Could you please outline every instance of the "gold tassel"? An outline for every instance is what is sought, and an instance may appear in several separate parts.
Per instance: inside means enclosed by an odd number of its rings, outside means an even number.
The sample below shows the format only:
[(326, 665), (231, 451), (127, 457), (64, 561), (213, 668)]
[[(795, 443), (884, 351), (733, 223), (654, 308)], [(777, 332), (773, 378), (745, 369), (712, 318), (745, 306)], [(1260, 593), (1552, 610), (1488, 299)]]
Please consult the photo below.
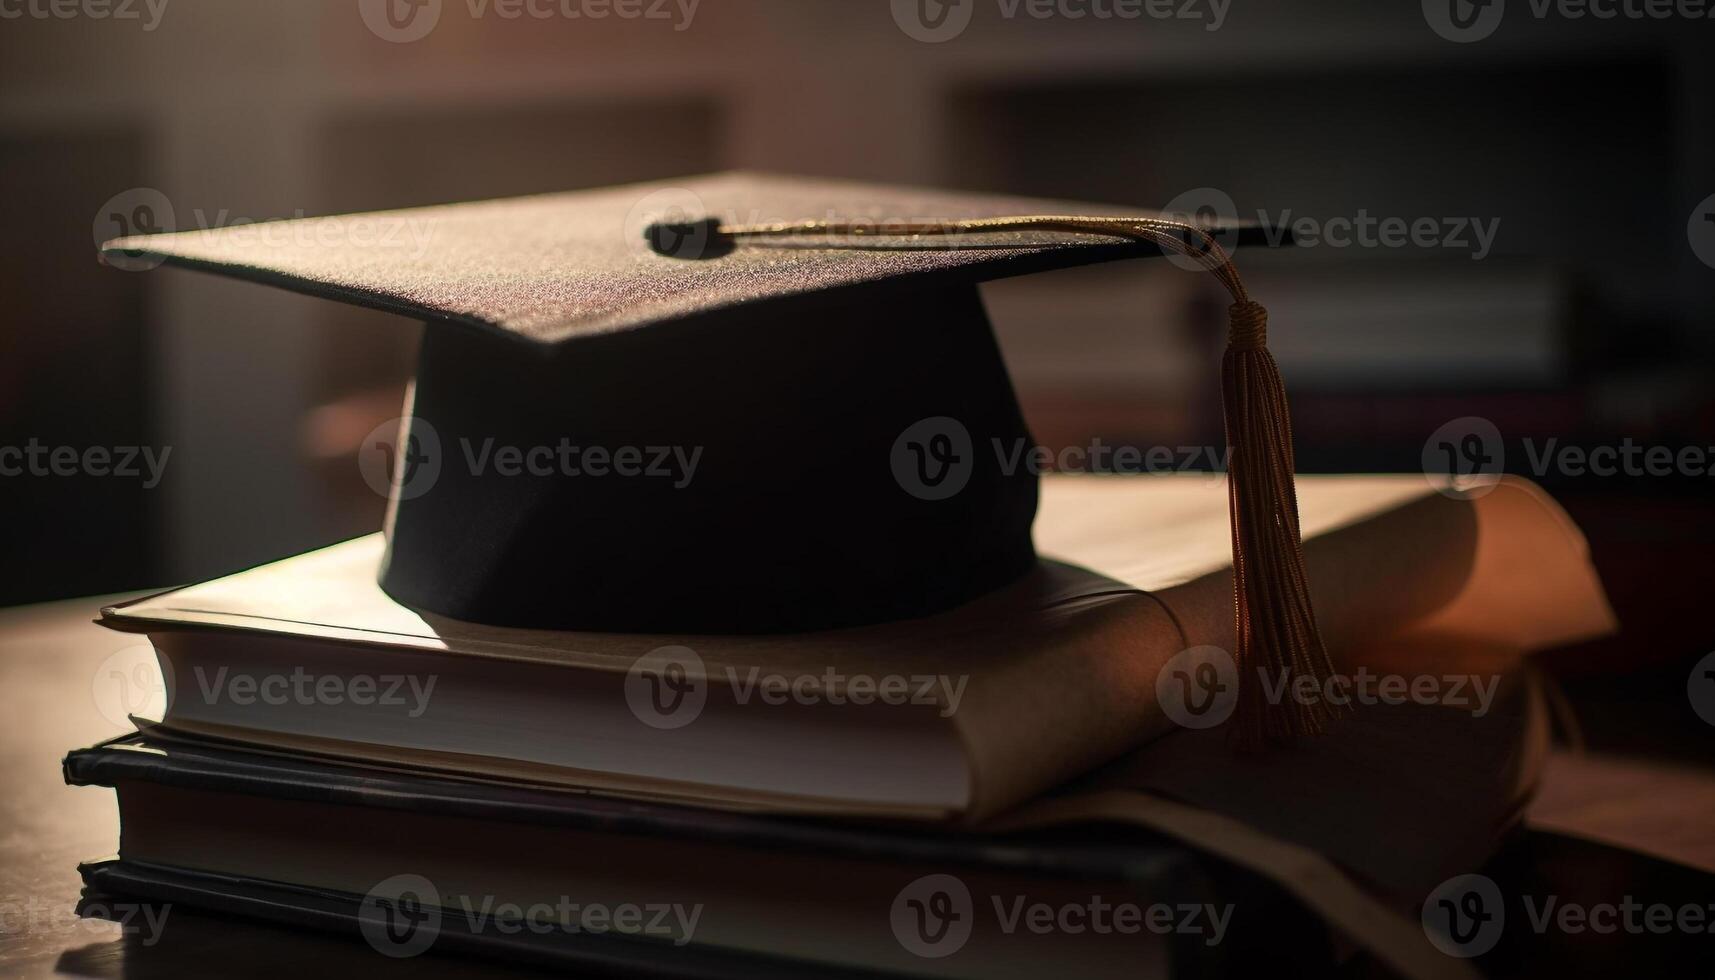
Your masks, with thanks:
[(1287, 396), (1276, 362), (1266, 345), (1267, 310), (1246, 298), (1229, 307), (1229, 341), (1222, 365), (1223, 408), (1229, 453), (1228, 481), (1237, 636), (1235, 658), (1240, 675), (1236, 739), (1243, 748), (1320, 732), (1335, 711), (1325, 698), (1310, 699), (1307, 704), (1289, 696), (1270, 703), (1260, 679), (1265, 674), (1285, 692), (1299, 676), (1313, 677), (1320, 688), (1334, 671), (1317, 629), (1303, 555), (1294, 477), (1294, 455)]
[(1229, 452), (1228, 480), (1239, 682), (1235, 740), (1243, 748), (1319, 733), (1338, 710), (1320, 697), (1305, 705), (1289, 696), (1276, 703), (1267, 699), (1263, 676), (1289, 693), (1296, 678), (1308, 676), (1321, 688), (1334, 671), (1318, 632), (1303, 557), (1294, 479), (1294, 457), (1288, 405), (1278, 366), (1266, 346), (1266, 309), (1250, 300), (1231, 260), (1214, 238), (1196, 226), (1170, 219), (1073, 215), (1031, 215), (927, 222), (857, 222), (811, 221), (727, 226), (713, 219), (681, 225), (653, 226), (644, 233), (651, 242), (700, 242), (695, 258), (721, 253), (738, 238), (815, 236), (908, 237), (1024, 231), (1065, 231), (1132, 238), (1186, 255), (1218, 278), (1231, 294), (1229, 343), (1223, 359), (1222, 380), (1225, 429)]

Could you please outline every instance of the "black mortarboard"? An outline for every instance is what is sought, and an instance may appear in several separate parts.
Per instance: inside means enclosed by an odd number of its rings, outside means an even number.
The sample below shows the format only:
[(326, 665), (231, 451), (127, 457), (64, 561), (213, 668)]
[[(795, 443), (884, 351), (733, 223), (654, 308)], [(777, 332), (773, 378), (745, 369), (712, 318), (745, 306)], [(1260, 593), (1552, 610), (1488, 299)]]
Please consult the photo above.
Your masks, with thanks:
[[(982, 447), (1026, 444), (1027, 431), (975, 287), (982, 280), (1163, 251), (1187, 254), (1234, 290), (1234, 338), (1226, 366), (1241, 664), (1250, 648), (1295, 670), (1326, 670), (1304, 587), (1283, 399), (1262, 339), (1262, 309), (1249, 302), (1222, 250), (1201, 230), (1136, 209), (740, 174), (582, 192), (129, 238), (102, 246), (107, 261), (165, 260), (428, 320), (407, 419), (417, 454), (435, 453), (432, 487), (394, 477), (382, 585), (395, 599), (428, 612), (497, 625), (655, 633), (758, 633), (826, 629), (923, 616), (956, 606), (1019, 579), (1036, 563), (1030, 537), (1037, 478)], [(1315, 726), (1286, 719), (1281, 733)]]

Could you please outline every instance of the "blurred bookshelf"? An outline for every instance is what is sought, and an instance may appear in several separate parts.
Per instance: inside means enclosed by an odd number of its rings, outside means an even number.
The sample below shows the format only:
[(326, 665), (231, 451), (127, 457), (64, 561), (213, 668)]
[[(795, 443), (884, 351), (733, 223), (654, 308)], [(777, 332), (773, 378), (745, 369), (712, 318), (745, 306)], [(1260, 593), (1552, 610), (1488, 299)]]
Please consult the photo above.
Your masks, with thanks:
[[(107, 549), (146, 561), (9, 578), (0, 603), (209, 576), (374, 528), (382, 509), (349, 457), (364, 433), (396, 413), (418, 328), (397, 318), (177, 271), (133, 277), (97, 267), (86, 228), (104, 200), (131, 187), (157, 188), (175, 203), (182, 224), (220, 214), (262, 219), (568, 189), (742, 167), (1158, 206), (1195, 187), (1221, 188), (1244, 214), (1498, 218), (1494, 251), (1477, 262), (1442, 249), (1249, 249), (1240, 256), (1249, 283), (1274, 309), (1273, 340), (1293, 389), (1301, 465), (1310, 470), (1418, 470), (1424, 439), (1450, 417), (1484, 415), (1510, 436), (1715, 442), (1707, 372), (1715, 282), (1684, 246), (1685, 216), (1715, 169), (1715, 77), (1703, 38), (1675, 23), (1516, 22), (1480, 45), (1447, 44), (1426, 28), (1416, 4), (1285, 3), (1236, 8), (1219, 32), (1195, 23), (1003, 20), (986, 7), (957, 41), (934, 46), (910, 40), (881, 4), (705, 3), (688, 29), (637, 21), (472, 20), (455, 4), (427, 39), (394, 45), (367, 31), (350, 3), (176, 6), (146, 37), (94, 20), (10, 24), (0, 34), (0, 133), (10, 159), (56, 173), (60, 189), (9, 201), (8, 234), (47, 243), (6, 279), (8, 353), (38, 364), (48, 343), (70, 362), (111, 365), (118, 349), (132, 371), (15, 389), (4, 424), (25, 436), (86, 413), (138, 427), (138, 440), (175, 447), (175, 469), (159, 491), (100, 505), (150, 546)], [(983, 290), (1033, 429), (1042, 442), (1175, 445), (1218, 441), (1219, 300), (1194, 278), (1157, 262), (999, 282)], [(1607, 500), (1680, 498), (1701, 488), (1675, 481), (1557, 485), (1575, 511), (1584, 496), (1616, 555), (1658, 540), (1656, 531), (1600, 517)], [(43, 568), (44, 542), (25, 542), (7, 564)], [(125, 148), (89, 156), (65, 147), (117, 134)], [(46, 501), (45, 523), (64, 530), (77, 518)], [(75, 331), (57, 320), (80, 297)]]

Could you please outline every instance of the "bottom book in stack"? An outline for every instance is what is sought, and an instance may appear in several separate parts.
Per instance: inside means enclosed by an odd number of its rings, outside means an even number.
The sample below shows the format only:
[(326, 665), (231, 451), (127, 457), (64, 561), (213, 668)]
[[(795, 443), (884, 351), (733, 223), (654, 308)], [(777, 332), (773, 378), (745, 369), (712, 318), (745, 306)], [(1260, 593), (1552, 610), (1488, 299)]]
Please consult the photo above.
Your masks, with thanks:
[(856, 825), (716, 811), (263, 755), (134, 734), (71, 754), (65, 762), (69, 782), (116, 788), (123, 818), (120, 858), (81, 867), (91, 893), (119, 895), (361, 936), (382, 955), (407, 956), (437, 950), (533, 962), (678, 975), (747, 977), (895, 973), (962, 977), (1037, 976), (1069, 971), (1081, 976), (1240, 975), (1264, 964), (1328, 965), (1330, 943), (1316, 919), (1265, 878), (1138, 828), (1088, 826), (997, 834)]

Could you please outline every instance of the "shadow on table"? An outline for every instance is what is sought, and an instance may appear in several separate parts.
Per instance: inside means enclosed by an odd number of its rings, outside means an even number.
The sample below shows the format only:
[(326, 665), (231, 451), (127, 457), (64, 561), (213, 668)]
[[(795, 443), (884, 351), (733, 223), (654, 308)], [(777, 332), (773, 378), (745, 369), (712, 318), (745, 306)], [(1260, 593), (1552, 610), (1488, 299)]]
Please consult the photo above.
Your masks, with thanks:
[[(155, 920), (171, 927), (155, 930), (128, 926), (124, 938), (85, 946), (62, 953), (56, 965), (57, 973), (101, 980), (160, 980), (202, 976), (268, 978), (361, 976), (378, 980), (417, 978), (421, 980), (465, 980), (469, 978), (534, 978), (549, 974), (442, 953), (406, 958), (391, 958), (375, 952), (354, 935), (350, 937), (281, 927), (233, 917), (200, 912), (176, 904), (162, 912), (157, 904)], [(87, 892), (79, 905), (79, 915), (145, 921), (134, 911), (142, 907), (135, 902)], [(602, 974), (579, 971), (579, 976), (598, 976)]]
[[(1485, 975), (1496, 978), (1614, 976), (1650, 977), (1715, 976), (1715, 876), (1686, 866), (1588, 840), (1542, 831), (1527, 831), (1492, 861), (1482, 872), (1495, 881), (1506, 898), (1504, 930), (1496, 948), (1474, 961)], [(1696, 932), (1674, 927), (1662, 930), (1660, 913), (1652, 931), (1648, 908), (1691, 910), (1698, 924)], [(1602, 912), (1600, 925), (1613, 931), (1598, 932), (1587, 912), (1612, 905), (1616, 913)], [(1623, 904), (1629, 901), (1639, 906), (1629, 917), (1639, 928), (1629, 928)]]

